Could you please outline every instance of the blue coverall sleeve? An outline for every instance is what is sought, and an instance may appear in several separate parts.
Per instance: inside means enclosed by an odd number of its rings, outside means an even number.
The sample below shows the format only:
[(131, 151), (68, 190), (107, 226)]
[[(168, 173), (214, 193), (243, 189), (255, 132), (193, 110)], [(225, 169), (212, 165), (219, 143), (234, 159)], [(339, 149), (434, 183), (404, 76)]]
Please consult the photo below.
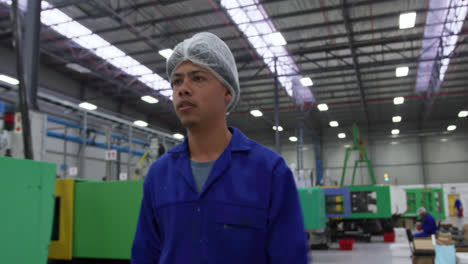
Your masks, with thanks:
[(297, 264), (307, 264), (307, 244), (301, 209), (299, 202), (298, 194), (292, 173), (283, 160), (281, 160), (275, 169), (271, 186), (270, 201), (270, 210), (268, 218), (268, 244), (267, 249), (269, 264), (282, 264), (286, 263)]
[(157, 222), (153, 212), (151, 187), (150, 178), (147, 177), (143, 186), (143, 197), (138, 221), (135, 235), (131, 251), (131, 264), (158, 264), (161, 252), (161, 245)]

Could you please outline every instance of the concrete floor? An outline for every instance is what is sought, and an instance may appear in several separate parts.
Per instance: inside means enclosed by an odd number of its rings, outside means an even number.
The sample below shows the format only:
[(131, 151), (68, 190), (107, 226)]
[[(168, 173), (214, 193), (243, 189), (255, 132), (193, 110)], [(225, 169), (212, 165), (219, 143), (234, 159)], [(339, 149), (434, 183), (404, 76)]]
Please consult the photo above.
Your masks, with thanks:
[(310, 251), (309, 263), (320, 264), (333, 264), (337, 263), (356, 264), (378, 263), (379, 264), (410, 264), (412, 259), (408, 256), (404, 257), (400, 256), (392, 256), (392, 251), (390, 248), (393, 243), (374, 242), (370, 243), (355, 243), (352, 251), (340, 251), (338, 244), (332, 244), (330, 250), (316, 250)]

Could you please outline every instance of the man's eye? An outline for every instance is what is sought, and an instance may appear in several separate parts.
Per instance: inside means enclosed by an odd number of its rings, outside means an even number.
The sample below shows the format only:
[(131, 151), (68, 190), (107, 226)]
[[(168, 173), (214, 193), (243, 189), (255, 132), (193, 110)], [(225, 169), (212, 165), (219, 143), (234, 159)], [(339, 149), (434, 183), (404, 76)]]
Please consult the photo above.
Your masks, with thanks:
[(175, 79), (177, 80), (173, 80), (172, 85), (173, 86), (177, 86), (181, 84), (183, 82), (179, 79)]
[(204, 77), (200, 76), (195, 76), (193, 77), (194, 81), (203, 81), (206, 79)]

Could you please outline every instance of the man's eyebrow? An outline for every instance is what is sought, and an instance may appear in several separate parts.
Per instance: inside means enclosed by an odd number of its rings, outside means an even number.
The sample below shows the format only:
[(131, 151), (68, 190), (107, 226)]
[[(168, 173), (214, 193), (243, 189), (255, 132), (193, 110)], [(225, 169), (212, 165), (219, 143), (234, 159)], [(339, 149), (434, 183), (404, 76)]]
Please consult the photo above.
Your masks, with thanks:
[[(191, 71), (186, 74), (190, 76), (200, 73), (207, 73), (206, 71), (200, 70), (193, 70), (195, 71)], [(185, 74), (183, 73), (177, 73), (177, 72), (172, 75), (177, 76), (182, 76)]]

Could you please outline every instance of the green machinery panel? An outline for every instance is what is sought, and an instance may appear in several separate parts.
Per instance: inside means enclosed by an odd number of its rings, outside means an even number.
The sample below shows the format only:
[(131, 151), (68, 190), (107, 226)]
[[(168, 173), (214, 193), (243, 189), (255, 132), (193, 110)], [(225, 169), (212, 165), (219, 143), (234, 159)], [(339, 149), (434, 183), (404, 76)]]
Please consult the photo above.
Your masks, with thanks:
[(445, 218), (444, 197), (443, 188), (415, 188), (413, 189), (405, 189), (407, 198), (407, 212), (402, 216), (407, 217), (417, 217), (417, 208), (423, 207), (436, 219), (440, 220)]
[(51, 237), (54, 207), (55, 177), (56, 168), (55, 164), (34, 161), (0, 157), (0, 210), (1, 214), (0, 221), (0, 258), (2, 263), (14, 263), (43, 264), (47, 262), (48, 249)]
[(325, 205), (325, 198), (324, 191), (320, 188), (298, 188), (299, 197), (303, 215), (305, 229), (319, 229), (324, 228), (326, 224)]
[(380, 186), (371, 185), (367, 186), (346, 186), (349, 188), (351, 199), (351, 215), (344, 219), (370, 219), (387, 218), (391, 218), (391, 207), (390, 190), (389, 186)]
[(75, 183), (74, 212), (73, 245), (73, 258), (79, 258), (129, 259), (142, 197), (142, 181), (130, 181), (100, 182), (84, 181)]

